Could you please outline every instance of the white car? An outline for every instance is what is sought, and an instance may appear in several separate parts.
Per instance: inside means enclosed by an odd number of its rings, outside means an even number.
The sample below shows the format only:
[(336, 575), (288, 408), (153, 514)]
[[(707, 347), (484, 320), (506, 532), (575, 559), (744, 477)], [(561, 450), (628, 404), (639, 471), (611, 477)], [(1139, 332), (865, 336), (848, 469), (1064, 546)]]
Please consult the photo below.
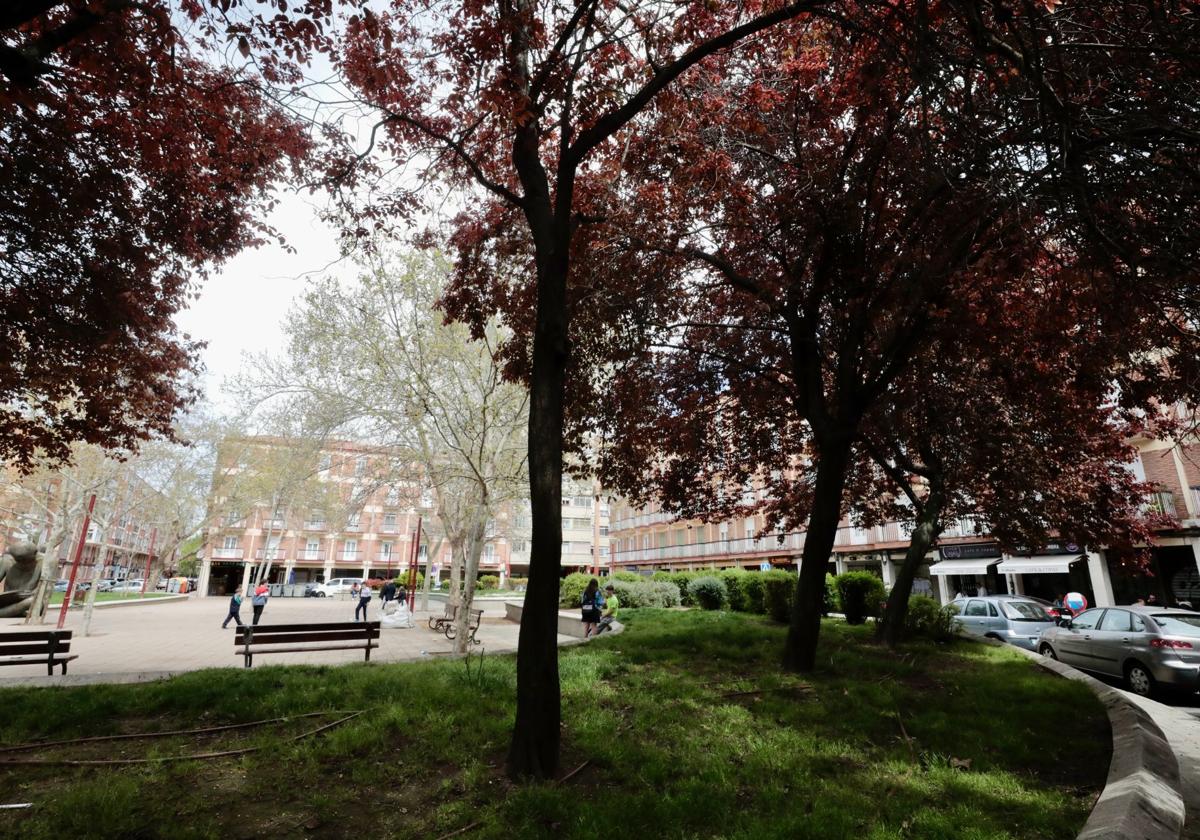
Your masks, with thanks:
[(337, 595), (349, 594), (354, 583), (361, 584), (363, 580), (362, 578), (336, 578), (324, 583), (317, 584), (312, 591), (314, 597), (333, 597)]
[(117, 592), (142, 592), (144, 581), (139, 578), (134, 580), (128, 580), (117, 583), (113, 585), (110, 591)]

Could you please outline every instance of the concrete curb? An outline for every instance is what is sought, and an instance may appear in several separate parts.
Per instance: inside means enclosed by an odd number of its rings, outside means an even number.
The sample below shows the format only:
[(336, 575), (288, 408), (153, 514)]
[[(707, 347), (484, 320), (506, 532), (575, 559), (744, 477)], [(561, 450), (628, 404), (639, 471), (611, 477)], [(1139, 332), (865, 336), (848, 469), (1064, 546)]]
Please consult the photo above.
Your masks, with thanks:
[[(141, 605), (165, 603), (175, 601), (187, 600), (191, 595), (185, 594), (171, 594), (161, 596), (145, 598), (134, 598), (111, 601), (98, 601), (92, 605), (94, 609), (103, 609)], [(84, 609), (85, 603), (73, 601), (70, 608), (71, 612)], [(55, 604), (47, 607), (47, 612), (61, 610), (61, 604)]]
[(1104, 704), (1112, 730), (1113, 750), (1106, 784), (1077, 840), (1180, 840), (1185, 820), (1185, 809), (1177, 759), (1162, 731), (1146, 712), (1111, 687), (1064, 663), (1018, 648), (1014, 648), (1037, 662), (1040, 666), (1065, 678), (1084, 683)]

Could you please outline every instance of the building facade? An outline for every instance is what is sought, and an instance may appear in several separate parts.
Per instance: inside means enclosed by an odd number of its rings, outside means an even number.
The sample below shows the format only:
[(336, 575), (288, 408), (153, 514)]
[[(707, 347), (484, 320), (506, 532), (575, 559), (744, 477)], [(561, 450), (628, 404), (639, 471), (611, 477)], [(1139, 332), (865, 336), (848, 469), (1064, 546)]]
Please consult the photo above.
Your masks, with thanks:
[[(302, 584), (344, 577), (383, 578), (395, 576), (408, 569), (414, 552), (421, 571), (437, 575), (450, 568), (451, 550), (436, 516), (434, 494), (412, 480), (413, 470), (397, 469), (390, 451), (350, 442), (329, 442), (314, 453), (316, 464), (305, 504), (273, 506), (270, 501), (238, 502), (234, 481), (214, 493), (197, 588), (202, 595), (222, 595), (262, 574), (268, 583)], [(564, 526), (562, 565), (567, 572), (592, 563), (594, 534), (607, 561), (607, 503), (599, 504), (594, 492), (564, 482), (563, 508)], [(502, 506), (488, 526), (479, 574), (519, 578), (528, 574), (530, 514), (527, 500)], [(229, 446), (217, 468), (220, 475), (254, 472), (256, 460), (247, 456), (239, 466), (234, 446)], [(289, 441), (265, 439), (238, 440), (241, 453), (248, 447), (287, 448)], [(418, 524), (422, 533), (417, 545)]]
[[(1200, 608), (1200, 444), (1138, 439), (1138, 457), (1130, 466), (1137, 478), (1155, 486), (1146, 501), (1147, 509), (1169, 524), (1157, 531), (1153, 545), (1141, 547), (1149, 552), (1148, 569), (1126, 553), (1101, 546), (1084, 546), (1052, 541), (1037, 554), (1007, 553), (987, 533), (986, 526), (969, 518), (947, 524), (936, 548), (918, 571), (913, 592), (934, 595), (945, 604), (958, 593), (975, 594), (980, 592), (1025, 594), (1050, 599), (1067, 592), (1082, 592), (1091, 604), (1129, 603), (1152, 594), (1162, 603), (1190, 603)], [(717, 523), (678, 520), (654, 505), (642, 510), (616, 501), (611, 524), (612, 569), (648, 573), (657, 570), (691, 570), (711, 568), (797, 569), (806, 539), (803, 532), (763, 533), (763, 517), (755, 516)], [(854, 569), (875, 572), (889, 588), (907, 549), (911, 526), (897, 522), (863, 529), (844, 519), (839, 528), (828, 566), (832, 574)]]

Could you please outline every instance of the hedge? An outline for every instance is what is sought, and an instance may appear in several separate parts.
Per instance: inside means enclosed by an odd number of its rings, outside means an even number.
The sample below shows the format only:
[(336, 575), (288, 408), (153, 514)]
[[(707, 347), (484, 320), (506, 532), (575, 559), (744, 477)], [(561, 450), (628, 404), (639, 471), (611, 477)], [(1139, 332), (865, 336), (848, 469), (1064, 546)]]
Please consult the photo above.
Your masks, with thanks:
[(867, 616), (879, 616), (886, 594), (882, 580), (870, 572), (852, 571), (836, 576), (835, 581), (839, 598), (847, 623), (854, 625), (864, 623)]
[(706, 610), (717, 610), (725, 606), (728, 599), (728, 595), (725, 583), (720, 579), (712, 575), (694, 578), (689, 585), (689, 592), (696, 605)]

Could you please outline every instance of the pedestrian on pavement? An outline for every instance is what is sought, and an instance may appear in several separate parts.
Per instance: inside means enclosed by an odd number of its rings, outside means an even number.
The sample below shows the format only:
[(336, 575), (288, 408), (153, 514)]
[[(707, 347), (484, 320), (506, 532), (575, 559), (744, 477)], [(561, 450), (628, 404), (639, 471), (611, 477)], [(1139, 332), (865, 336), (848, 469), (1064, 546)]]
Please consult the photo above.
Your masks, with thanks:
[[(367, 621), (367, 614), (368, 604), (372, 596), (372, 591), (370, 586), (365, 580), (358, 591), (358, 600), (355, 612), (355, 620)], [(362, 615), (362, 619), (359, 619), (360, 610)]]
[(408, 600), (408, 592), (405, 583), (400, 583), (396, 599), (407, 604)]
[(356, 601), (357, 599), (360, 588), (360, 582), (354, 581), (351, 585), (350, 593), (351, 599)]
[(244, 626), (244, 622), (240, 619), (240, 609), (243, 599), (242, 592), (242, 588), (239, 584), (235, 589), (230, 601), (228, 614), (221, 626), (225, 630), (230, 620), (234, 620), (237, 626)]
[(396, 594), (396, 585), (395, 581), (389, 579), (383, 586), (381, 590), (381, 595), (382, 603), (385, 605), (395, 598)]
[(269, 596), (269, 586), (264, 582), (260, 582), (256, 588), (252, 600), (252, 610), (253, 612), (252, 623), (253, 627), (258, 625)]

